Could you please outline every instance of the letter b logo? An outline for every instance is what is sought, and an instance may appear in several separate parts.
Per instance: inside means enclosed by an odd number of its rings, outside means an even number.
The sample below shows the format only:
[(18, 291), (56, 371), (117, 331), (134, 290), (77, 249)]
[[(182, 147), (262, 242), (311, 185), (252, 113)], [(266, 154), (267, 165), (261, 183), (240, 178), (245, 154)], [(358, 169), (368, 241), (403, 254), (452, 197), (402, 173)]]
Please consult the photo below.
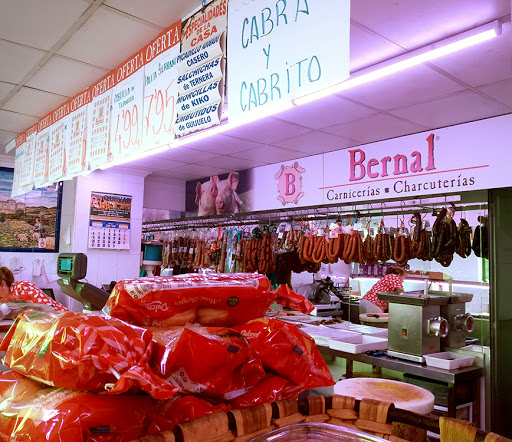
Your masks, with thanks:
[(296, 189), (294, 184), (296, 179), (295, 175), (293, 174), (289, 173), (285, 174), (285, 184), (286, 186), (285, 195), (291, 195), (295, 194)]

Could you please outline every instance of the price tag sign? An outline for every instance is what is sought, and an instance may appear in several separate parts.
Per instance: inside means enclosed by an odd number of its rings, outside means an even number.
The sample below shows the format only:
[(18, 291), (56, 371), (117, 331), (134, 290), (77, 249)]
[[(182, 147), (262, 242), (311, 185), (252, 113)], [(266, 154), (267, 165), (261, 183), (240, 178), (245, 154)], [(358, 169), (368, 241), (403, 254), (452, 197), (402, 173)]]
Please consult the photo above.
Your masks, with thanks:
[(178, 75), (176, 69), (175, 57), (179, 54), (179, 45), (175, 45), (145, 66), (144, 83), (144, 107), (143, 130), (143, 150), (147, 150), (171, 143), (175, 139), (175, 134), (173, 128), (173, 122), (176, 112), (176, 102), (178, 94), (176, 81)]

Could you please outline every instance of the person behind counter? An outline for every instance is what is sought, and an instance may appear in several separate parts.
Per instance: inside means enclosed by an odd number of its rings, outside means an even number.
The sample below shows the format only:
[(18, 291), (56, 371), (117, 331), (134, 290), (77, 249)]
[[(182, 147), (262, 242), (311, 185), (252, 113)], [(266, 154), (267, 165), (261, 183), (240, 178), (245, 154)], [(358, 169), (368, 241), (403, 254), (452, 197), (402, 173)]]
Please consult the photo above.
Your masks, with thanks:
[(15, 282), (12, 271), (5, 267), (0, 267), (0, 301), (7, 301), (15, 299), (19, 299), (33, 303), (50, 305), (52, 307), (57, 311), (69, 311), (63, 305), (55, 301), (49, 297), (40, 289), (32, 283), (25, 281), (21, 281)]
[(388, 302), (378, 299), (377, 292), (392, 293), (404, 293), (403, 285), (404, 279), (405, 281), (406, 272), (403, 268), (397, 267), (389, 267), (386, 271), (385, 276), (380, 279), (360, 300), (360, 313), (382, 313), (387, 311), (388, 307)]

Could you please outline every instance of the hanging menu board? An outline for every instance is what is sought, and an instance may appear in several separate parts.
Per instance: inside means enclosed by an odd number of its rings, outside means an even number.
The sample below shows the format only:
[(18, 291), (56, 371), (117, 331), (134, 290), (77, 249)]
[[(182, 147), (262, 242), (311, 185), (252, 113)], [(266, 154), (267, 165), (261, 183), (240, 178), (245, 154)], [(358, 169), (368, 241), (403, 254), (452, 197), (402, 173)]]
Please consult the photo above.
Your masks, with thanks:
[(144, 72), (143, 67), (144, 63), (143, 50), (142, 50), (115, 70), (116, 84), (113, 89), (112, 96), (112, 119), (110, 135), (110, 149), (113, 161), (118, 161), (135, 153), (141, 150), (142, 119), (143, 119)]
[(34, 187), (36, 188), (45, 187), (49, 185), (48, 173), (49, 161), (50, 126), (51, 124), (51, 115), (49, 115), (38, 122), (38, 129), (36, 145), (34, 169)]
[(28, 186), (32, 187), (33, 183), (34, 165), (35, 152), (37, 137), (37, 124), (29, 128), (26, 132), (26, 141), (25, 145), (24, 158), (22, 166), (21, 177), (21, 186)]
[(176, 101), (178, 95), (176, 81), (178, 76), (175, 58), (179, 53), (180, 32), (181, 27), (179, 22), (154, 40), (145, 50), (144, 85), (144, 113), (143, 126), (142, 149), (144, 151), (159, 147), (172, 142), (175, 137), (173, 126), (173, 121), (176, 114)]
[(349, 77), (350, 0), (325, 0), (313, 2), (301, 1), (289, 2), (270, 0), (249, 1), (243, 0), (230, 0), (228, 12), (229, 33), (228, 38), (228, 59), (229, 121), (235, 123), (244, 121), (254, 112), (266, 112), (288, 103), (294, 99), (320, 90), (343, 81)]
[(15, 165), (15, 170), (13, 178), (13, 185), (11, 193), (11, 197), (15, 197), (22, 194), (26, 193), (32, 189), (32, 183), (24, 186), (22, 184), (22, 174), (23, 166), (25, 158), (26, 146), (27, 148), (26, 139), (26, 131), (16, 138)]
[(222, 96), (222, 82), (224, 69), (223, 42), (223, 34), (219, 34), (201, 45), (186, 52), (182, 52), (177, 58), (177, 68), (179, 75), (177, 81), (179, 96), (177, 102), (177, 115), (174, 125), (176, 135), (182, 135), (218, 124), (220, 123)]
[(88, 159), (91, 169), (96, 169), (103, 165), (106, 165), (112, 158), (109, 151), (110, 133), (111, 109), (112, 89), (115, 84), (115, 78), (113, 72), (92, 87), (92, 100), (88, 107), (87, 122), (88, 120), (88, 130), (89, 152)]
[(52, 184), (66, 176), (66, 151), (65, 146), (69, 144), (68, 135), (69, 134), (68, 127), (69, 103), (65, 103), (65, 104), (52, 113), (52, 117), (53, 123), (50, 129), (49, 165), (49, 180)]
[(97, 192), (91, 192), (91, 198), (90, 219), (88, 245), (89, 248), (125, 249), (130, 249), (130, 228), (131, 196)]
[(67, 153), (66, 157), (67, 163), (67, 173), (68, 177), (73, 177), (83, 172), (87, 171), (87, 115), (88, 105), (92, 98), (92, 92), (90, 88), (70, 100), (70, 107), (71, 113), (69, 116), (69, 144), (67, 148)]

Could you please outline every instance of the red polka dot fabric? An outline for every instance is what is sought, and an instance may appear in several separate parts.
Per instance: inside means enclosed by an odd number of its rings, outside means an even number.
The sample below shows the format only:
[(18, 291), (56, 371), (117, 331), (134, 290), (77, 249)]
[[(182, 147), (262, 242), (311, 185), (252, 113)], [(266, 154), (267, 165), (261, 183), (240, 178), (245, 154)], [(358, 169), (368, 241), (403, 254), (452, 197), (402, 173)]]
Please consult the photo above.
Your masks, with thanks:
[(29, 282), (25, 281), (20, 281), (12, 284), (10, 288), (10, 298), (17, 299), (21, 299), (29, 302), (49, 305), (57, 311), (69, 311), (63, 305), (55, 301), (46, 295), (43, 291), (33, 284)]
[(376, 294), (378, 292), (386, 292), (384, 293), (393, 292), (397, 288), (403, 288), (401, 276), (393, 274), (389, 274), (380, 279), (362, 298), (371, 302), (376, 305), (384, 311), (388, 308), (388, 303), (385, 301), (381, 301)]

